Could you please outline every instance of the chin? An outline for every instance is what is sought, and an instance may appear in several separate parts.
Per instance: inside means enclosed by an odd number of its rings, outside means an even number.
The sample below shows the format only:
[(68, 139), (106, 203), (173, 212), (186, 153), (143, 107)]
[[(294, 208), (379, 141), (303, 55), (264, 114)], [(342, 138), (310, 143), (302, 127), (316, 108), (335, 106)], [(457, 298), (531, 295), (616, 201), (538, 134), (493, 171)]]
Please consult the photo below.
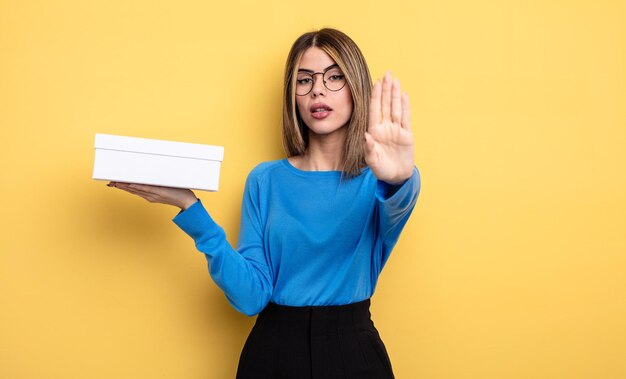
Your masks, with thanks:
[(345, 133), (346, 127), (346, 125), (340, 126), (339, 127), (330, 125), (317, 125), (313, 124), (313, 127), (308, 127), (310, 133), (321, 136), (325, 136), (334, 134), (339, 133)]

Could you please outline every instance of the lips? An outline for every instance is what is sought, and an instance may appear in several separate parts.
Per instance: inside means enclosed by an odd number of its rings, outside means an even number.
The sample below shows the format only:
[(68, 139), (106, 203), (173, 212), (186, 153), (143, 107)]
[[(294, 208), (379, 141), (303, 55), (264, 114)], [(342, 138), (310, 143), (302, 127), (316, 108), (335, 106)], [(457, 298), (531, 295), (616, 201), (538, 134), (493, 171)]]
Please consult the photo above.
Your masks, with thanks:
[(332, 111), (332, 108), (327, 105), (323, 103), (315, 103), (310, 107), (310, 111), (313, 113), (327, 111)]
[(323, 103), (315, 103), (310, 107), (310, 111), (312, 115), (313, 118), (320, 119), (326, 118), (330, 113), (333, 109), (327, 105)]

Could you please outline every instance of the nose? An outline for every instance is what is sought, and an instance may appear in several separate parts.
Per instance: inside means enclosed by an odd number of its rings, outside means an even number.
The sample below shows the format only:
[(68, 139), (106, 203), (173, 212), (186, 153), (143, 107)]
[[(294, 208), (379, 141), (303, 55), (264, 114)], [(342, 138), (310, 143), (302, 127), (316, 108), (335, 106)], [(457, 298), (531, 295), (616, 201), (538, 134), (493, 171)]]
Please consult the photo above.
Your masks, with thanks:
[[(317, 96), (325, 94), (326, 90), (326, 88), (323, 82), (324, 78), (323, 73), (316, 73), (314, 74), (313, 75), (313, 87), (311, 91), (313, 95), (313, 96)], [(317, 76), (320, 75), (319, 77)]]

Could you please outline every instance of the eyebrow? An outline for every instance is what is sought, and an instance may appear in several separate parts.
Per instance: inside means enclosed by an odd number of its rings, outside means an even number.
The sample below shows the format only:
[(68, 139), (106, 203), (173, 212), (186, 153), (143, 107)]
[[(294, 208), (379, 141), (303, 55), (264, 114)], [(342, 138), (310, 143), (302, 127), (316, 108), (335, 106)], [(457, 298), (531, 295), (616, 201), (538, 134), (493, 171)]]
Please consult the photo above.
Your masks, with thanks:
[[(333, 68), (338, 67), (339, 67), (338, 64), (335, 63), (325, 68), (322, 72), (324, 72), (324, 73)], [(298, 69), (298, 72), (301, 72), (314, 73), (315, 71), (309, 69), (305, 69), (302, 68)]]

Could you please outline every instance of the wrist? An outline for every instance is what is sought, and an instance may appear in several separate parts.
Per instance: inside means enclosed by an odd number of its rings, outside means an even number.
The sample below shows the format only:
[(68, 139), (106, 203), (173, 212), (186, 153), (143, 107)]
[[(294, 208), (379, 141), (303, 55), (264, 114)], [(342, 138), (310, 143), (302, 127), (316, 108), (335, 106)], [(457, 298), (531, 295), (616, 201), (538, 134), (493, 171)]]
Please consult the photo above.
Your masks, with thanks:
[(412, 175), (412, 170), (407, 174), (409, 175), (405, 174), (394, 177), (387, 180), (382, 180), (385, 182), (390, 185), (396, 186), (400, 186), (404, 184)]
[(185, 197), (177, 206), (183, 211), (187, 209), (198, 201), (200, 200), (191, 192), (190, 196)]
[(400, 186), (405, 183), (408, 178), (404, 179), (398, 180), (387, 180), (383, 181), (390, 185), (395, 186)]

